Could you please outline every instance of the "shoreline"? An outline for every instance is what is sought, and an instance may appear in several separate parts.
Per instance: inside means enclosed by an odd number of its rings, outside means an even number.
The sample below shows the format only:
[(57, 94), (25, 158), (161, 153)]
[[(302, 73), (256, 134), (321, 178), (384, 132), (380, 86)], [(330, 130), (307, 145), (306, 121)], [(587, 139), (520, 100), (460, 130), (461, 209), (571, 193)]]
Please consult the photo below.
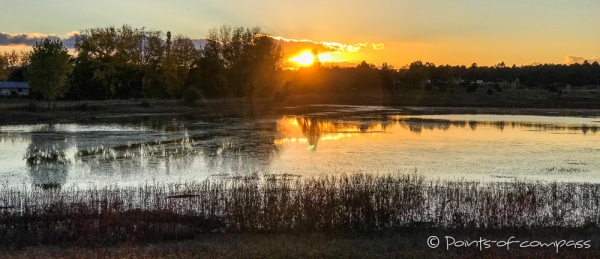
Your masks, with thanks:
[(12, 125), (58, 123), (122, 122), (154, 117), (163, 117), (185, 119), (204, 119), (208, 120), (226, 117), (249, 117), (318, 111), (333, 105), (381, 106), (400, 111), (399, 115), (452, 114), (494, 114), (517, 115), (572, 116), (600, 117), (600, 94), (590, 94), (593, 99), (574, 95), (571, 101), (554, 103), (555, 99), (550, 98), (535, 102), (524, 99), (507, 102), (495, 100), (485, 101), (485, 96), (457, 94), (454, 99), (446, 95), (434, 95), (422, 96), (419, 100), (405, 96), (388, 96), (383, 98), (375, 92), (360, 94), (335, 94), (331, 93), (319, 94), (292, 95), (280, 100), (259, 99), (252, 101), (240, 98), (233, 99), (207, 100), (199, 102), (193, 107), (185, 106), (178, 100), (119, 100), (97, 101), (58, 101), (53, 104), (55, 108), (47, 109), (47, 102), (24, 99), (0, 99), (0, 125)]

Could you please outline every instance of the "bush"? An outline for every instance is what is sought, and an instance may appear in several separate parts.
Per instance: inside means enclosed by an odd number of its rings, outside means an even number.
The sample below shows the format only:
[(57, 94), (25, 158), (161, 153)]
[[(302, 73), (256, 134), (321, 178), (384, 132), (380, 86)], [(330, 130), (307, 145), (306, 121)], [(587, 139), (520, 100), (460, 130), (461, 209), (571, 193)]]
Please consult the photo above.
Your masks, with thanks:
[(36, 112), (38, 109), (37, 105), (35, 104), (37, 103), (32, 102), (28, 104), (26, 108), (27, 111), (32, 112)]
[(476, 84), (469, 84), (466, 88), (466, 92), (471, 93), (476, 91), (478, 87), (478, 85)]
[(494, 92), (490, 87), (487, 91), (488, 96), (489, 95), (492, 95)]
[(150, 104), (148, 100), (145, 99), (141, 101), (140, 105), (143, 107), (150, 107)]
[(182, 102), (183, 100), (184, 105), (189, 106), (193, 106), (200, 98), (201, 100), (201, 95), (200, 91), (194, 88), (187, 88), (183, 93)]
[(79, 105), (79, 110), (82, 111), (87, 111), (90, 107), (88, 103), (83, 103)]

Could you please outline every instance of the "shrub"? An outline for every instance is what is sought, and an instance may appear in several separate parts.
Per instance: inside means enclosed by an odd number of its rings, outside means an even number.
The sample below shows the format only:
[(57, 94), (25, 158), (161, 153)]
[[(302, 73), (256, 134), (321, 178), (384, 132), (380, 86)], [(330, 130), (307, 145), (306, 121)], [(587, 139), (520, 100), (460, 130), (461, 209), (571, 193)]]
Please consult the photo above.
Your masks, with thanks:
[(144, 99), (143, 99), (140, 104), (142, 107), (150, 107), (150, 104), (148, 100)]
[(466, 91), (469, 93), (475, 92), (477, 90), (478, 86), (477, 84), (473, 83), (474, 84), (470, 84), (466, 87)]
[(182, 99), (184, 105), (189, 106), (193, 106), (200, 98), (201, 100), (201, 95), (200, 91), (194, 88), (189, 88), (184, 91)]
[(90, 107), (88, 103), (83, 103), (79, 105), (79, 110), (82, 111), (87, 111)]
[(32, 102), (28, 104), (26, 108), (27, 111), (31, 112), (35, 112), (39, 109), (38, 108), (35, 102)]

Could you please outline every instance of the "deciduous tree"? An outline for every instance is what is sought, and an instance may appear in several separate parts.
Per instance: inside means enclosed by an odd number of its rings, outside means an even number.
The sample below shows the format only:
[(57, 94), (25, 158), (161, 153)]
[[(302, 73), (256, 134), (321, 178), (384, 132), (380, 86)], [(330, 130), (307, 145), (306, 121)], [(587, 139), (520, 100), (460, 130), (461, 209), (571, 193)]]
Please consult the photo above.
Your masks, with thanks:
[(30, 63), (28, 67), (26, 77), (32, 90), (41, 94), (48, 101), (48, 105), (55, 99), (64, 95), (67, 91), (69, 87), (68, 81), (69, 75), (72, 71), (72, 67), (70, 63), (70, 56), (60, 40), (51, 40), (47, 38), (37, 42), (33, 47), (33, 51), (30, 59)]

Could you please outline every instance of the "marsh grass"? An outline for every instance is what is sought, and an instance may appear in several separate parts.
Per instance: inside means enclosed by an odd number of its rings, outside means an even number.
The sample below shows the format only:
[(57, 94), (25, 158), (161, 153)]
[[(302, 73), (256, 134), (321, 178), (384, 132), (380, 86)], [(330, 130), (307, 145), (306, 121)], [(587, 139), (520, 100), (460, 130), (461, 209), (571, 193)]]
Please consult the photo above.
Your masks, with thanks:
[(151, 184), (135, 187), (112, 187), (87, 189), (67, 188), (22, 188), (4, 187), (0, 189), (0, 245), (11, 247), (41, 244), (98, 245), (187, 239), (203, 233), (337, 233), (341, 232), (366, 233), (395, 230), (413, 230), (418, 228), (496, 230), (508, 229), (597, 227), (600, 216), (600, 185), (584, 183), (549, 183), (520, 181), (506, 182), (478, 182), (431, 180), (415, 174), (378, 176), (366, 174), (332, 175), (304, 178), (281, 175), (267, 175), (260, 177), (254, 174), (250, 176), (175, 184)]

